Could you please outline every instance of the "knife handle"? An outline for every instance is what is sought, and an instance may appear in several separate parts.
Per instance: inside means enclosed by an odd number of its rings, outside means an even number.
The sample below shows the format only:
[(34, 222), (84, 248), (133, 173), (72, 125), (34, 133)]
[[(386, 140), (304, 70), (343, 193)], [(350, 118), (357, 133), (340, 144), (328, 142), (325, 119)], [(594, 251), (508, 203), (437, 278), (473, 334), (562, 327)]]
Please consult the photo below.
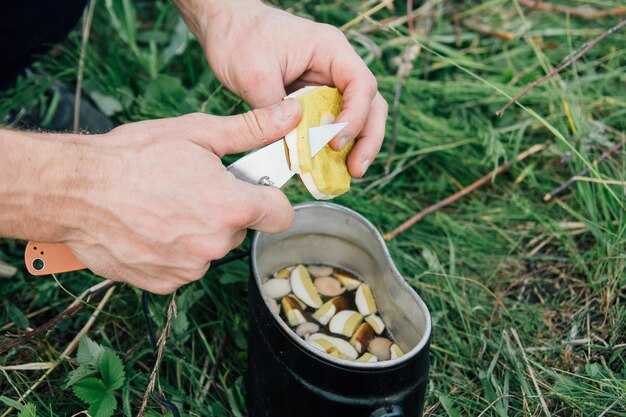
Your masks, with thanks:
[(27, 269), (33, 276), (39, 276), (74, 271), (87, 268), (75, 256), (67, 245), (59, 243), (55, 244), (32, 242), (28, 242), (24, 255), (25, 262)]

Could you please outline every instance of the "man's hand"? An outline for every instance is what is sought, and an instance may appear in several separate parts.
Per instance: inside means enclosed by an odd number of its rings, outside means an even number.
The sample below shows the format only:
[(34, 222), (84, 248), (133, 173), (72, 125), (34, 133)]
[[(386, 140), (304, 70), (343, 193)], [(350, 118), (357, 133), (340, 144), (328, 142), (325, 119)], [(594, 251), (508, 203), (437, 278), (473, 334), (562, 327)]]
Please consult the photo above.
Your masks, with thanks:
[(41, 138), (48, 135), (20, 132), (22, 139), (14, 141), (0, 135), (0, 140), (7, 140), (13, 147), (35, 142), (34, 147), (20, 152), (43, 153), (42, 159), (37, 158), (13, 176), (14, 184), (0, 191), (11, 195), (9, 207), (0, 206), (0, 215), (12, 216), (18, 203), (24, 206), (20, 213), (21, 219), (7, 219), (0, 235), (53, 243), (66, 243), (81, 262), (98, 275), (161, 294), (170, 293), (179, 287), (202, 277), (213, 260), (221, 258), (243, 241), (247, 228), (270, 232), (283, 231), (291, 225), (294, 215), (292, 207), (283, 193), (275, 188), (251, 185), (238, 180), (221, 164), (222, 155), (237, 153), (263, 146), (283, 136), (297, 125), (301, 111), (297, 100), (287, 100), (277, 105), (236, 116), (218, 117), (197, 113), (175, 118), (140, 122), (124, 125), (104, 135), (88, 137), (69, 135)]
[(316, 23), (267, 6), (256, 0), (219, 1), (215, 0), (177, 0), (178, 5), (190, 27), (204, 48), (210, 65), (222, 83), (254, 107), (262, 107), (279, 101), (288, 93), (306, 85), (325, 85), (336, 86), (343, 94), (342, 111), (336, 122), (347, 121), (351, 123), (330, 143), (336, 149), (341, 149), (349, 140), (358, 139), (348, 159), (348, 165), (351, 175), (358, 177), (362, 176), (380, 149), (384, 135), (388, 104), (377, 91), (376, 79), (339, 30), (332, 26)]

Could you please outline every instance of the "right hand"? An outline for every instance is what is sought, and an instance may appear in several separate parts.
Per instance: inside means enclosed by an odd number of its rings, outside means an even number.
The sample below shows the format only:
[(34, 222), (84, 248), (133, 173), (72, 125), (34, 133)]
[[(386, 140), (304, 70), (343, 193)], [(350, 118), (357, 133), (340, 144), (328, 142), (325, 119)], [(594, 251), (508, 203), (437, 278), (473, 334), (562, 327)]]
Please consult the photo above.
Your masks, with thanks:
[(261, 147), (282, 137), (297, 125), (301, 112), (298, 101), (291, 99), (270, 107), (235, 116), (219, 117), (196, 113), (175, 118), (145, 121), (123, 125), (104, 135), (72, 141), (81, 160), (90, 161), (87, 172), (80, 172), (81, 186), (67, 191), (65, 200), (75, 222), (58, 241), (68, 245), (80, 261), (96, 274), (117, 281), (122, 281), (154, 293), (167, 294), (188, 283), (202, 278), (213, 260), (221, 258), (243, 241), (247, 228), (273, 233), (286, 230), (293, 222), (294, 212), (286, 196), (276, 188), (252, 185), (236, 179), (222, 164), (220, 159), (223, 155), (237, 153)]

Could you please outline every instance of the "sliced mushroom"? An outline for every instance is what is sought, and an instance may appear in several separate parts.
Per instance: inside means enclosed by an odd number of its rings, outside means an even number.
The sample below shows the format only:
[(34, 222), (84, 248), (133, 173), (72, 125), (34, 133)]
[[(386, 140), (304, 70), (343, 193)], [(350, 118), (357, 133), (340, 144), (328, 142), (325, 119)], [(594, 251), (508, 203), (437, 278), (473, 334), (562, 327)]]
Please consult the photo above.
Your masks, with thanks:
[(358, 353), (363, 353), (367, 348), (374, 335), (374, 330), (369, 324), (365, 322), (360, 325), (354, 333), (350, 340), (350, 344), (355, 347)]
[(363, 316), (357, 312), (352, 310), (344, 310), (334, 315), (330, 321), (329, 326), (330, 332), (348, 337), (351, 337), (354, 333), (356, 329), (363, 320)]
[(389, 360), (390, 358), (390, 348), (392, 344), (391, 340), (386, 338), (378, 337), (373, 339), (370, 343), (368, 347), (368, 352), (376, 356), (380, 361)]
[(293, 293), (302, 301), (307, 305), (314, 308), (318, 308), (322, 306), (322, 301), (314, 286), (310, 276), (305, 266), (303, 265), (298, 265), (291, 273), (290, 278), (290, 282)]
[(326, 340), (330, 342), (337, 350), (339, 354), (343, 357), (353, 360), (357, 358), (358, 354), (354, 348), (346, 341), (342, 339), (336, 337), (330, 336), (320, 333), (316, 333), (309, 336), (307, 340), (309, 343), (314, 341), (319, 343), (320, 340)]
[(362, 281), (358, 279), (355, 275), (344, 271), (335, 271), (333, 274), (334, 277), (338, 279), (345, 288), (349, 291), (355, 289), (361, 285)]
[(307, 339), (307, 341), (310, 345), (326, 353), (328, 353), (332, 355), (338, 355), (338, 351), (335, 345), (334, 345), (329, 341), (327, 339), (323, 339), (311, 340), (311, 338)]
[(266, 294), (270, 297), (275, 299), (279, 299), (287, 295), (291, 292), (291, 286), (289, 280), (285, 279), (269, 279), (263, 283), (263, 288)]
[(315, 333), (319, 331), (319, 327), (317, 324), (310, 322), (306, 322), (301, 324), (296, 328), (296, 334), (302, 337), (305, 337), (311, 334)]
[(378, 316), (374, 314), (366, 317), (365, 320), (373, 329), (376, 334), (379, 335), (384, 331), (385, 327), (385, 325), (382, 319)]
[(292, 295), (289, 295), (282, 298), (281, 302), (283, 310), (288, 321), (289, 325), (293, 327), (306, 322), (306, 320), (303, 313), (303, 309), (299, 300)]
[(404, 353), (398, 345), (394, 343), (394, 344), (391, 345), (390, 350), (390, 357), (391, 359), (395, 359), (400, 357), (404, 355)]
[(356, 305), (360, 313), (364, 316), (376, 313), (377, 309), (375, 301), (371, 291), (367, 284), (363, 284), (356, 290), (355, 301)]
[(345, 289), (338, 280), (329, 276), (322, 276), (324, 277), (319, 277), (314, 280), (314, 285), (318, 293), (324, 296), (334, 297), (339, 295), (343, 293)]
[(280, 311), (281, 307), (276, 301), (274, 298), (269, 298), (270, 303), (272, 311), (276, 313), (276, 314), (280, 314)]
[(314, 312), (313, 318), (323, 325), (328, 324), (332, 317), (338, 312), (347, 309), (349, 301), (346, 295), (335, 297), (322, 305), (323, 306)]
[(286, 268), (284, 268), (278, 271), (274, 274), (274, 278), (279, 279), (288, 279), (290, 275), (290, 271)]
[(378, 358), (375, 356), (367, 352), (365, 353), (357, 359), (357, 361), (366, 362), (378, 362)]
[(331, 275), (333, 272), (333, 268), (328, 266), (318, 265), (308, 265), (308, 270), (311, 275), (315, 277), (322, 277)]

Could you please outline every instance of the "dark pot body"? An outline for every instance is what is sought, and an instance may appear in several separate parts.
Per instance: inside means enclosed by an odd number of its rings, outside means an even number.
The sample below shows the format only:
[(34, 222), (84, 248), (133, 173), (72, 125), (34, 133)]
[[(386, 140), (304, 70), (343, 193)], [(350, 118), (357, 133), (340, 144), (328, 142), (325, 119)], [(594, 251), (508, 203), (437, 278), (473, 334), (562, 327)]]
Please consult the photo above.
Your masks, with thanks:
[[(379, 234), (367, 220), (351, 210), (329, 203), (307, 203), (296, 207), (296, 221), (290, 230), (282, 234), (270, 235), (259, 233), (254, 237), (251, 260), (251, 277), (249, 283), (249, 352), (247, 382), (248, 413), (252, 417), (269, 416), (273, 417), (344, 416), (364, 417), (421, 416), (428, 377), (430, 329), (430, 316), (425, 305), (399, 275), (390, 258)], [(294, 262), (325, 263), (351, 270), (361, 276), (374, 288), (381, 314), (398, 343), (406, 353), (403, 357), (389, 361), (374, 363), (353, 362), (327, 355), (312, 348), (293, 332), (269, 307), (268, 301), (260, 290), (261, 280), (274, 270)], [(385, 287), (385, 294), (381, 296), (381, 287)]]

